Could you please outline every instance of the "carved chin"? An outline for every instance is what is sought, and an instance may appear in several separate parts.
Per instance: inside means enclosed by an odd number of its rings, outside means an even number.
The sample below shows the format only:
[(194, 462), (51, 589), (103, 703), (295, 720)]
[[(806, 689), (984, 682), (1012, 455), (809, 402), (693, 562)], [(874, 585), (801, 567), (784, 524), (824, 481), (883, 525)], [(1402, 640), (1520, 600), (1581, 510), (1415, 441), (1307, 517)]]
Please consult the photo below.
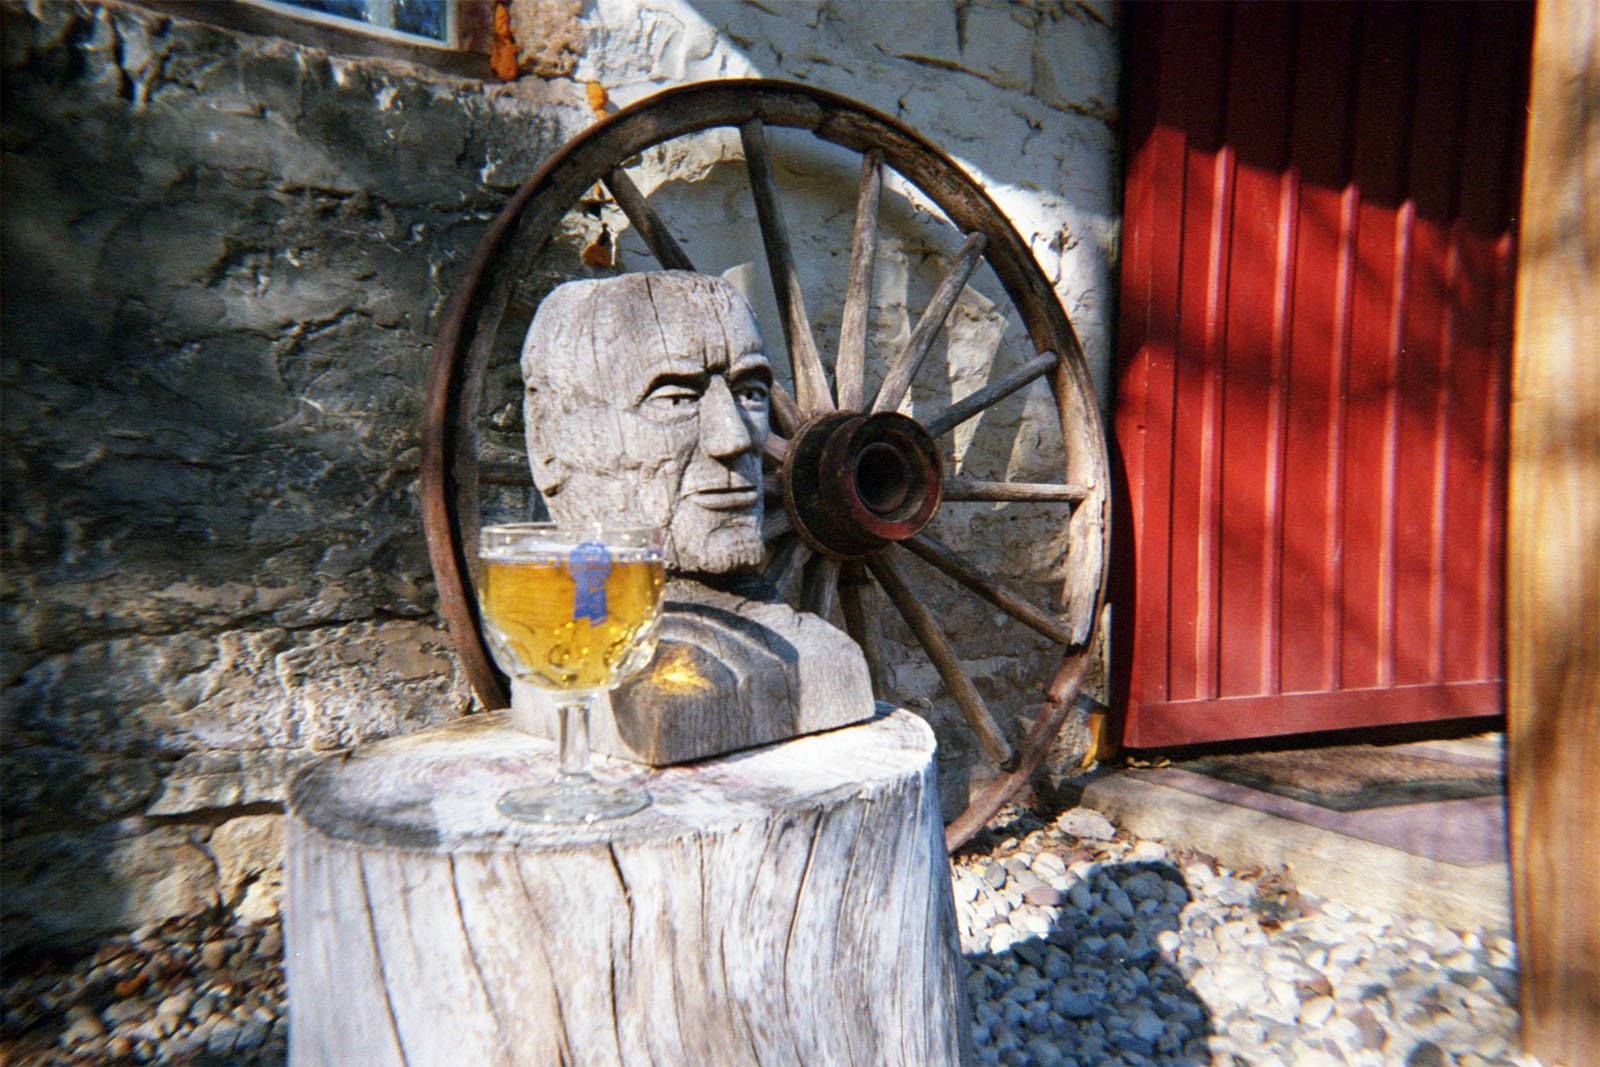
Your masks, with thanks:
[(747, 515), (713, 517), (699, 509), (685, 510), (675, 516), (671, 528), (666, 562), (669, 571), (676, 573), (703, 574), (720, 574), (757, 568), (762, 563), (763, 553), (759, 518)]

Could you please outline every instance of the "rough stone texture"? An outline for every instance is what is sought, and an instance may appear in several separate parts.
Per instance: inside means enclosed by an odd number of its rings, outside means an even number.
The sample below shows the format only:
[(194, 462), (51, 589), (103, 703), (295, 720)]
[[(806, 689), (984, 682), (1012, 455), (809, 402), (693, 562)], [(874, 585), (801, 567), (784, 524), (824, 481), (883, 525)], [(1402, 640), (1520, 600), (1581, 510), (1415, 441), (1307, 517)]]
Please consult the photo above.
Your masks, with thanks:
[[(541, 159), (592, 119), (578, 81), (527, 79), (505, 88), (234, 35), (115, 2), (1, 0), (4, 79), (1, 284), (6, 294), (0, 499), (0, 685), (4, 685), (4, 946), (70, 941), (179, 914), (219, 891), (211, 827), (271, 811), (297, 758), (456, 716), (468, 697), (437, 619), (414, 493), (421, 386), (437, 318), (486, 222)], [(972, 169), (1028, 239), (1074, 320), (1104, 389), (1115, 234), (1117, 38), (1110, 5), (938, 0), (908, 19), (898, 4), (601, 0), (586, 7), (559, 60), (624, 104), (671, 84), (721, 76), (782, 76), (842, 92), (899, 117)], [(700, 268), (726, 276), (751, 297), (768, 338), (781, 338), (734, 137), (706, 137), (648, 154), (636, 175)], [(778, 134), (771, 138), (802, 281), (826, 360), (836, 340), (857, 161)], [(909, 566), (979, 687), (1008, 727), (1029, 713), (1057, 651), (916, 563)], [(1039, 506), (951, 505), (935, 533), (1017, 586), (1048, 602), (1065, 545), (1058, 518)], [(871, 331), (873, 346), (902, 343), (956, 242), (890, 182)], [(954, 344), (937, 347), (908, 403), (913, 412), (940, 406), (1026, 358), (993, 279), (982, 269), (952, 315)], [(1060, 446), (1042, 384), (952, 434), (951, 468), (972, 477), (1060, 475)], [(905, 627), (888, 619), (897, 694), (935, 722), (951, 807), (977, 753)], [(507, 396), (484, 407), (491, 445), (523, 452), (515, 354), (489, 384)], [(580, 220), (544, 266), (573, 274), (593, 220)], [(622, 267), (651, 266), (635, 236), (611, 214)]]
[(279, 915), (283, 885), (281, 867), (284, 843), (283, 814), (264, 814), (238, 817), (225, 822), (213, 831), (209, 842), (210, 852), (216, 863), (218, 887), (223, 901), (235, 909), (241, 919), (250, 922), (260, 922)]
[(4, 5), (4, 460), (4, 532), (5, 948), (75, 938), (182, 913), (238, 888), (208, 844), (208, 826), (239, 806), (281, 802), (284, 777), (302, 754), (420, 727), (459, 714), (467, 699), (448, 641), (433, 614), (433, 591), (413, 492), (422, 379), (438, 315), (461, 265), (508, 189), (587, 118), (575, 89), (556, 101), (540, 82), (503, 89), (246, 38), (125, 6), (52, 3)]
[(514, 0), (511, 4), (511, 30), (517, 45), (519, 70), (547, 78), (571, 76), (583, 47), (584, 34), (580, 19), (583, 0)]
[(316, 757), (313, 750), (260, 750), (240, 752), (196, 752), (182, 757), (167, 770), (159, 790), (145, 811), (151, 815), (176, 815), (209, 809), (222, 809), (262, 803), (282, 803), (287, 782), (294, 771)]

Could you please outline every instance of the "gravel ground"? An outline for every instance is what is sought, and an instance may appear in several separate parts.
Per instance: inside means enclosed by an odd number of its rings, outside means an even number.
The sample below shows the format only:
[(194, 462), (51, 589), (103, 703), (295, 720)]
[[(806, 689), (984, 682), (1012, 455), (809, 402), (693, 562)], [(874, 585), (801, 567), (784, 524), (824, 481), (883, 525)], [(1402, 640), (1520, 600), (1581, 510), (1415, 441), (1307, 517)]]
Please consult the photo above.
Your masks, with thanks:
[(1451, 930), (1430, 922), (1322, 901), (1299, 894), (1278, 872), (1227, 870), (1210, 857), (1131, 838), (1094, 811), (1076, 807), (1046, 823), (1025, 813), (954, 858), (954, 885), (964, 953), (973, 965), (969, 981), (979, 1062), (1014, 1064), (1292, 1065), (1537, 1066), (1537, 1060), (1515, 1054), (1515, 948), (1506, 930)]
[[(1227, 870), (1208, 857), (1130, 838), (1093, 811), (1072, 808), (1048, 821), (1013, 811), (954, 859), (954, 884), (979, 1063), (1078, 1065), (1424, 1065), (1539, 1067), (1536, 1060), (1515, 1055), (1515, 951), (1505, 930), (1459, 930), (1304, 897), (1274, 872)], [(202, 915), (108, 940), (88, 956), (36, 960), (4, 974), (0, 1064), (282, 1064), (286, 1053), (281, 927), (228, 925), (220, 915)]]
[(203, 914), (109, 939), (91, 954), (74, 959), (44, 958), (4, 975), (3, 1018), (0, 1022), (0, 1064), (284, 1064), (287, 1037), (281, 927), (277, 921), (255, 926), (229, 924), (222, 914)]

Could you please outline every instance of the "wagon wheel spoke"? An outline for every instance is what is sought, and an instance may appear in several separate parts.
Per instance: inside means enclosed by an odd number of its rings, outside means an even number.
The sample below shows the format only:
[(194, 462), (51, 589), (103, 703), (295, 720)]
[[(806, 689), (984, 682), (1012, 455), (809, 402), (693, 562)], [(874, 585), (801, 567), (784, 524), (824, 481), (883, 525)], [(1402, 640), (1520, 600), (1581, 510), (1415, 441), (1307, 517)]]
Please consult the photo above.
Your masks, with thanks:
[(775, 434), (770, 434), (763, 444), (762, 455), (764, 464), (769, 463), (779, 467), (787, 457), (789, 448), (789, 440)]
[(839, 407), (844, 410), (858, 410), (862, 403), (866, 341), (873, 266), (877, 247), (879, 206), (882, 184), (882, 156), (877, 150), (870, 150), (863, 158), (855, 215), (845, 299), (840, 326), (840, 338), (835, 374)]
[(1071, 484), (987, 481), (952, 477), (944, 480), (942, 495), (943, 501), (972, 502), (1062, 502), (1075, 504), (1089, 498), (1093, 488)]
[(790, 586), (812, 554), (811, 549), (803, 543), (799, 537), (791, 533), (779, 534), (776, 545), (764, 571), (765, 578), (780, 591)]
[(1064, 646), (1071, 643), (1072, 633), (1054, 617), (1004, 585), (979, 571), (971, 562), (924, 531), (903, 542), (909, 550), (968, 589), (1039, 633)]
[(841, 570), (841, 560), (817, 555), (807, 563), (802, 579), (801, 608), (826, 620), (832, 614)]
[(780, 433), (791, 436), (804, 420), (804, 416), (795, 401), (780, 383), (774, 382), (769, 395), (770, 406), (773, 422)]
[(786, 512), (781, 509), (767, 512), (764, 516), (761, 529), (763, 542), (768, 543), (779, 537), (789, 534), (792, 530), (792, 523)]
[(955, 699), (986, 755), (1003, 768), (1011, 764), (1013, 753), (981, 696), (960, 665), (957, 657), (945, 634), (929, 610), (907, 584), (890, 549), (868, 557), (868, 566), (931, 659), (947, 689)]
[(527, 462), (496, 462), (480, 462), (478, 478), (480, 484), (525, 487), (532, 487), (534, 483)]
[(875, 412), (897, 410), (962, 290), (978, 265), (988, 240), (980, 233), (972, 233), (967, 236), (951, 265), (939, 283), (922, 315), (913, 329), (907, 344), (888, 371), (870, 408)]
[(760, 119), (753, 118), (740, 125), (740, 134), (767, 259), (789, 353), (799, 409), (805, 413), (833, 410), (834, 404), (823, 365), (814, 340), (779, 201), (763, 125)]
[(1024, 737), (1016, 765), (992, 779), (958, 816), (946, 826), (945, 843), (947, 851), (953, 852), (968, 841), (996, 815), (1005, 802), (1021, 788), (1060, 730), (1080, 689), (1094, 652), (1092, 648), (1085, 648), (1063, 659), (1046, 691), (1045, 704)]
[(663, 269), (690, 271), (694, 270), (693, 264), (674, 239), (659, 216), (649, 205), (643, 195), (622, 168), (618, 166), (604, 178), (604, 184)]
[(1054, 369), (1060, 359), (1055, 353), (1046, 352), (982, 388), (966, 396), (924, 420), (924, 427), (931, 436), (938, 437), (1004, 399)]
[(859, 562), (853, 561), (843, 566), (838, 587), (838, 599), (847, 632), (861, 649), (868, 666), (872, 689), (876, 699), (885, 700), (890, 691), (889, 674), (883, 654), (880, 630), (877, 620), (868, 610), (866, 602), (871, 583), (864, 566)]

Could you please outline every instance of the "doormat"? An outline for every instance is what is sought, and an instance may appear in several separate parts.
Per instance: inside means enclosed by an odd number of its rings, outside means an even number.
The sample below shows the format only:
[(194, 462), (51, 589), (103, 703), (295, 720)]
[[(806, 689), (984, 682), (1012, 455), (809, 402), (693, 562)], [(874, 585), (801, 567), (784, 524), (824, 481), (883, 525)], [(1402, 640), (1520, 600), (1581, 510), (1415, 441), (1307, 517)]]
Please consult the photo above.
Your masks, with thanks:
[(1172, 764), (1178, 769), (1339, 812), (1500, 795), (1504, 790), (1503, 774), (1497, 761), (1441, 751), (1421, 752), (1415, 745), (1401, 749), (1369, 745), (1357, 745), (1314, 749), (1208, 757)]

